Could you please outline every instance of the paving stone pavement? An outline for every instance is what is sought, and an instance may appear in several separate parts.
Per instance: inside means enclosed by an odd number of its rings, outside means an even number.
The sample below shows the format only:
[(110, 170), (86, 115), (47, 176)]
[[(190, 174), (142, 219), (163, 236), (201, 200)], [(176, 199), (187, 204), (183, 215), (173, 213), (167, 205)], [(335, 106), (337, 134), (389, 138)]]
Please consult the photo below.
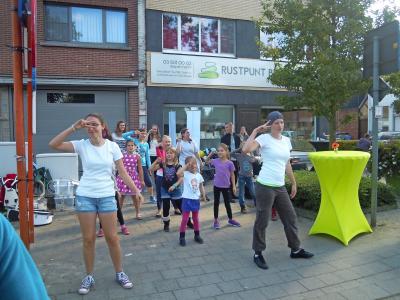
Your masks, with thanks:
[(239, 204), (233, 204), (234, 217), (242, 224), (241, 228), (228, 227), (224, 205), (220, 205), (221, 230), (211, 229), (213, 217), (212, 202), (203, 203), (200, 213), (201, 225), (201, 234), (205, 241), (201, 246), (193, 241), (191, 231), (187, 230), (187, 247), (178, 246), (180, 216), (171, 216), (171, 232), (165, 234), (160, 219), (154, 218), (155, 204), (144, 204), (143, 209), (144, 220), (135, 220), (132, 205), (126, 205), (123, 211), (131, 236), (120, 235), (123, 257), (124, 269), (134, 282), (134, 289), (125, 290), (117, 285), (113, 268), (104, 238), (97, 238), (95, 269), (96, 287), (86, 296), (77, 295), (77, 289), (84, 274), (79, 225), (73, 212), (57, 212), (51, 225), (35, 228), (36, 239), (31, 248), (31, 253), (39, 268), (51, 297), (56, 300), (71, 299), (172, 299), (176, 300), (205, 299), (231, 300), (240, 299), (250, 300), (266, 299), (400, 299), (400, 209), (377, 213), (378, 227), (370, 234), (363, 234), (353, 239), (347, 247), (333, 238), (323, 235), (307, 235), (313, 220), (299, 217), (299, 232), (303, 247), (315, 253), (315, 257), (308, 260), (298, 260), (290, 259), (282, 224), (278, 221), (271, 222), (267, 230), (267, 250), (265, 255), (269, 266), (269, 270), (262, 270), (256, 267), (252, 260), (251, 241), (255, 210), (251, 207), (248, 214), (240, 214)]

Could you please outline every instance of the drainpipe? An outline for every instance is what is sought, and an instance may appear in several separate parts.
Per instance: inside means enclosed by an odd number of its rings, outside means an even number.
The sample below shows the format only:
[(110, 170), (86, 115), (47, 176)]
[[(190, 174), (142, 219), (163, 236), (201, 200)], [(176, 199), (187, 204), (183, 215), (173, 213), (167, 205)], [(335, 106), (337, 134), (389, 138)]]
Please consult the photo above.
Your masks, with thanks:
[(145, 27), (145, 20), (146, 0), (138, 0), (138, 85), (139, 107), (139, 126), (147, 128), (147, 111), (146, 88), (146, 50)]

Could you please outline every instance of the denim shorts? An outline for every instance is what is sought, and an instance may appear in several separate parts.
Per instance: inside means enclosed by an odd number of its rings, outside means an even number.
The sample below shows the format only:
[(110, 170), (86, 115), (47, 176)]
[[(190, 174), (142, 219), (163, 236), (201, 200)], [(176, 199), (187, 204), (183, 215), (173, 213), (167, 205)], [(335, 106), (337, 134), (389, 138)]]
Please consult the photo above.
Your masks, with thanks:
[(144, 181), (147, 188), (152, 187), (152, 180), (151, 180), (147, 166), (142, 166)]
[(182, 191), (180, 187), (175, 188), (172, 192), (168, 192), (162, 185), (161, 187), (161, 198), (163, 199), (168, 198), (176, 200), (176, 199), (180, 199), (182, 195)]
[(114, 196), (105, 197), (101, 198), (94, 198), (76, 195), (76, 204), (75, 208), (77, 212), (85, 212), (106, 213), (113, 212), (117, 211), (117, 205), (116, 200)]

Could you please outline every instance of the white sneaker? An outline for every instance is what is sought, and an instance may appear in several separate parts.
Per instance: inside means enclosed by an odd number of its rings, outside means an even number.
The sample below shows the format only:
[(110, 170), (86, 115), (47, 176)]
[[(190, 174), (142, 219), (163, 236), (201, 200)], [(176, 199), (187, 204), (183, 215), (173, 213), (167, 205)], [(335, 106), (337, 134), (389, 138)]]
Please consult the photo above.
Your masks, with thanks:
[(81, 295), (85, 295), (89, 293), (90, 289), (95, 283), (95, 281), (92, 275), (88, 275), (83, 278), (83, 279), (80, 287), (78, 291), (79, 294)]
[(118, 272), (120, 273), (116, 273), (116, 281), (124, 288), (129, 289), (133, 287), (133, 283), (129, 280), (128, 276), (123, 272)]

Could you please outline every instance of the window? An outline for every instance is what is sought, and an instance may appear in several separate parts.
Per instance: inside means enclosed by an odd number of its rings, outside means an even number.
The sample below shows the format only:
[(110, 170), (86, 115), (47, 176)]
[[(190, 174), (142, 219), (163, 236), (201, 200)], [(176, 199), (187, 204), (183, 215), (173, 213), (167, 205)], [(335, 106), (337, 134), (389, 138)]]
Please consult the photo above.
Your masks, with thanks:
[(12, 123), (12, 112), (10, 115), (10, 92), (7, 87), (0, 87), (0, 141), (11, 141)]
[(99, 8), (73, 7), (48, 4), (45, 8), (45, 37), (47, 41), (70, 42), (77, 43), (112, 44), (127, 44), (126, 32), (127, 14), (125, 11), (111, 10), (107, 10)]
[(66, 41), (65, 42), (69, 41), (68, 15), (68, 8), (63, 6), (46, 6), (45, 10), (46, 18), (46, 40), (62, 41)]
[(95, 103), (95, 94), (71, 93), (47, 93), (47, 103), (59, 104), (62, 103), (83, 104), (83, 103), (87, 104), (91, 104)]
[(214, 106), (210, 105), (204, 106), (192, 105), (194, 106), (169, 105), (165, 105), (163, 110), (164, 128), (164, 133), (168, 135), (169, 129), (168, 119), (168, 114), (171, 110), (176, 112), (176, 136), (180, 138), (180, 131), (187, 126), (187, 117), (186, 112), (187, 110), (198, 109), (201, 111), (200, 134), (200, 148), (213, 147), (217, 147), (224, 132), (224, 128), (225, 122), (233, 122), (234, 111), (233, 106), (228, 106), (218, 105)]
[(226, 55), (233, 56), (235, 52), (235, 25), (233, 21), (210, 18), (203, 18), (186, 15), (167, 14), (163, 14), (163, 52), (183, 52), (193, 54), (205, 54)]

